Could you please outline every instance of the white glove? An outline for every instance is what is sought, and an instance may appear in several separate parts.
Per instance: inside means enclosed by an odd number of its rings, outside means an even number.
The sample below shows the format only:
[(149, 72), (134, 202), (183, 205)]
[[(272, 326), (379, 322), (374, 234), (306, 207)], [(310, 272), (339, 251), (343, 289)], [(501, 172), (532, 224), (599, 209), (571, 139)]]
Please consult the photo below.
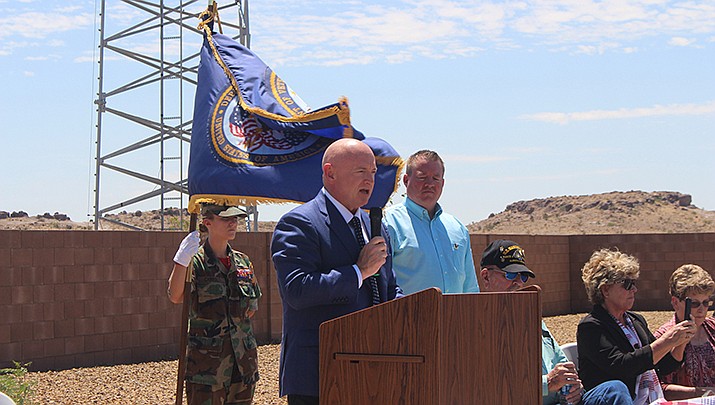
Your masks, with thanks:
[(173, 260), (178, 264), (184, 267), (188, 267), (189, 264), (194, 255), (197, 253), (200, 245), (199, 231), (195, 230), (187, 235), (182, 241), (175, 255)]

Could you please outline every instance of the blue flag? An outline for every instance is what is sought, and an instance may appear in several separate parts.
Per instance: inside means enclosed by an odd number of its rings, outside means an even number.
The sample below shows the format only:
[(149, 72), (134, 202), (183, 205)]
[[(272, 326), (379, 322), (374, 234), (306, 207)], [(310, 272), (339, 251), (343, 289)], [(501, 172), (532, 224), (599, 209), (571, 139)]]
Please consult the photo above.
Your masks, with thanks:
[(351, 126), (347, 99), (342, 99), (337, 103), (315, 110), (310, 110), (297, 94), (250, 50), (227, 36), (211, 32), (209, 24), (202, 25), (204, 35), (195, 100), (188, 175), (190, 200), (189, 212), (199, 212), (199, 203), (208, 202), (230, 205), (252, 205), (256, 203), (283, 202), (305, 202), (311, 200), (322, 187), (322, 157), (325, 150), (335, 140), (347, 137), (364, 141), (375, 153), (378, 170), (374, 190), (367, 207), (383, 207), (396, 189), (403, 160), (387, 142), (377, 138), (367, 138)]

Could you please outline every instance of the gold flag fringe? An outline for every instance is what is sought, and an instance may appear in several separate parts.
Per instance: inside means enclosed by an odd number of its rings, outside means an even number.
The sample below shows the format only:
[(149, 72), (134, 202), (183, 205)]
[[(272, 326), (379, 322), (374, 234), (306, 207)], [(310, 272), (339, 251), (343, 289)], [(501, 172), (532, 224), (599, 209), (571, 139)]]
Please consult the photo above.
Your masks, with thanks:
[[(343, 97), (337, 105), (330, 108), (318, 111), (301, 114), (291, 117), (286, 117), (282, 115), (269, 112), (260, 108), (249, 106), (244, 99), (234, 76), (219, 54), (214, 41), (209, 23), (215, 20), (219, 23), (218, 12), (214, 1), (214, 6), (208, 8), (199, 15), (200, 21), (197, 28), (205, 33), (208, 43), (211, 48), (214, 58), (224, 71), (232, 86), (237, 96), (240, 106), (245, 110), (256, 115), (282, 122), (306, 122), (325, 118), (333, 116), (337, 116), (341, 125), (350, 125), (350, 115), (347, 103), (347, 99)], [(351, 134), (347, 137), (352, 137), (352, 127), (349, 131), (344, 132)]]
[[(354, 137), (353, 129), (350, 123), (350, 111), (347, 97), (340, 97), (338, 105), (324, 110), (302, 114), (291, 117), (287, 117), (258, 108), (249, 106), (245, 101), (233, 75), (219, 54), (214, 42), (209, 23), (215, 20), (218, 25), (219, 32), (223, 34), (217, 3), (214, 1), (208, 8), (199, 15), (200, 21), (197, 28), (205, 33), (214, 58), (229, 79), (242, 108), (250, 113), (283, 122), (304, 122), (321, 119), (336, 115), (341, 125), (346, 126), (343, 133), (344, 137), (350, 138)], [(198, 194), (190, 197), (188, 212), (194, 214), (200, 214), (201, 204), (214, 204), (230, 206), (254, 206), (258, 204), (276, 204), (293, 203), (302, 204), (303, 202), (286, 199), (245, 196)], [(376, 163), (385, 166), (398, 166), (392, 193), (395, 193), (399, 185), (400, 178), (405, 162), (399, 157), (390, 157), (376, 156)]]

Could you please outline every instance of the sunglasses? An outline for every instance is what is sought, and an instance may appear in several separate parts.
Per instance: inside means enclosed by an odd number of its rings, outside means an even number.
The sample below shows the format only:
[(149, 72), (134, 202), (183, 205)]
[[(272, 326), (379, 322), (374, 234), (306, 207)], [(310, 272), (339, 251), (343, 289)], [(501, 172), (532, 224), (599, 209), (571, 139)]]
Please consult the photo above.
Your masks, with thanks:
[(526, 283), (528, 281), (529, 277), (530, 276), (526, 273), (512, 272), (501, 271), (505, 274), (504, 275), (507, 280), (511, 281), (515, 280), (518, 275), (520, 278), (522, 283)]
[[(698, 308), (702, 305), (708, 308), (713, 305), (713, 300), (707, 300), (702, 302), (694, 300), (691, 299), (691, 308), (694, 309)], [(682, 301), (686, 300), (683, 298), (684, 299), (679, 299)]]
[(637, 280), (635, 279), (624, 279), (618, 282), (623, 285), (623, 287), (624, 289), (629, 291), (630, 290), (637, 286), (636, 285)]

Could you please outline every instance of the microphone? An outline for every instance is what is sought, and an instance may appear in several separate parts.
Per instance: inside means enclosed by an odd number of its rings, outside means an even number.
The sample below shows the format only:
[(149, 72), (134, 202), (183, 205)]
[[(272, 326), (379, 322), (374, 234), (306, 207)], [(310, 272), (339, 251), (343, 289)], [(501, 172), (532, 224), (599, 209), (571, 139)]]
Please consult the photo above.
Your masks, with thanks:
[(382, 224), (382, 209), (379, 207), (372, 207), (369, 211), (370, 222), (371, 228), (371, 238), (377, 236), (381, 236)]
[[(382, 208), (378, 207), (372, 207), (369, 211), (370, 222), (371, 228), (371, 238), (378, 236), (381, 236), (382, 224)], [(379, 271), (371, 277), (379, 277), (380, 275)]]

